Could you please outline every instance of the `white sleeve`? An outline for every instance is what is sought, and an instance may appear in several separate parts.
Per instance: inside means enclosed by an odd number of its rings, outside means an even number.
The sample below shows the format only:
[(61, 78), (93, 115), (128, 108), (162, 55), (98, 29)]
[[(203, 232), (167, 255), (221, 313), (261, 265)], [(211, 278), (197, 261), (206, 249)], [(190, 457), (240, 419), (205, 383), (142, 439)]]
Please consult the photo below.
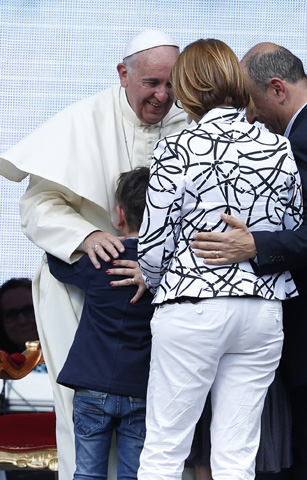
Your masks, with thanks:
[(22, 229), (26, 236), (40, 248), (69, 263), (73, 260), (72, 255), (87, 235), (99, 228), (89, 222), (79, 213), (83, 199), (66, 188), (60, 185), (36, 176), (31, 176), (29, 185), (27, 190), (20, 200), (20, 205), (21, 223)]
[(151, 165), (149, 186), (147, 192), (146, 205), (142, 224), (139, 235), (139, 244), (138, 248), (139, 258), (139, 262), (147, 287), (153, 289), (157, 288), (172, 258), (176, 246), (178, 235), (180, 231), (181, 205), (182, 201), (182, 189), (177, 185), (182, 185), (182, 178), (183, 174), (181, 164), (167, 138), (159, 142), (154, 152), (154, 157)]

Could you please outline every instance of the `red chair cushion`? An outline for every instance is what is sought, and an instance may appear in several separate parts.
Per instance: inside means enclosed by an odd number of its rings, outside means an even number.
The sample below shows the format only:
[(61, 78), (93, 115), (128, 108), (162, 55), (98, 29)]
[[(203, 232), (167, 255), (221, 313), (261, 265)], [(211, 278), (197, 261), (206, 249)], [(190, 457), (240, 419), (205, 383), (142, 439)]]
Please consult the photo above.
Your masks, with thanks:
[(24, 365), (26, 361), (26, 356), (21, 353), (14, 353), (10, 355), (11, 359), (13, 360), (16, 365), (20, 366)]
[(8, 414), (0, 417), (0, 450), (7, 451), (16, 450), (16, 449), (25, 451), (36, 450), (51, 449), (56, 448), (55, 423), (55, 412), (48, 412), (46, 413), (35, 413), (13, 414)]

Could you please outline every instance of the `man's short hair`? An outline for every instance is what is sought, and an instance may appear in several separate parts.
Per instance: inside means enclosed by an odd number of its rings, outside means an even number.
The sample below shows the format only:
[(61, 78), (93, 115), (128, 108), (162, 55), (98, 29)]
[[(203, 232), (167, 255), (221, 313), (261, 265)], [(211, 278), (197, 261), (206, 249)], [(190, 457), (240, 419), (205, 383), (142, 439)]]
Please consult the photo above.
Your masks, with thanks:
[(118, 179), (118, 185), (115, 194), (117, 204), (123, 209), (129, 229), (132, 231), (139, 231), (140, 225), (141, 225), (144, 211), (146, 198), (146, 193), (149, 181), (149, 168), (145, 167), (139, 167), (128, 172), (121, 173)]
[(133, 73), (133, 70), (137, 59), (137, 55), (139, 54), (134, 54), (124, 59), (123, 62), (126, 66), (128, 73), (131, 74)]
[(276, 77), (295, 85), (298, 81), (306, 78), (302, 61), (290, 51), (283, 47), (278, 48), (267, 52), (258, 52), (251, 56), (246, 62), (246, 66), (248, 74), (252, 81), (265, 93), (272, 78)]

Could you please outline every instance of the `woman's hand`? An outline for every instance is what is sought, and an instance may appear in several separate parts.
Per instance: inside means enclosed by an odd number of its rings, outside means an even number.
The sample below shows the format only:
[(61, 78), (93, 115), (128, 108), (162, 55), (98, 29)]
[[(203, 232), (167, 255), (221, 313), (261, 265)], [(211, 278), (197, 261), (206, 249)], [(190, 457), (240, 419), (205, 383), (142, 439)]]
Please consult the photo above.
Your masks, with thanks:
[(113, 286), (129, 286), (132, 284), (138, 285), (138, 289), (135, 295), (131, 300), (131, 303), (136, 303), (142, 296), (147, 289), (145, 284), (143, 278), (141, 271), (138, 265), (137, 261), (129, 260), (113, 260), (112, 264), (114, 268), (106, 271), (110, 275), (122, 275), (129, 278), (121, 280), (116, 281), (112, 281), (109, 283)]

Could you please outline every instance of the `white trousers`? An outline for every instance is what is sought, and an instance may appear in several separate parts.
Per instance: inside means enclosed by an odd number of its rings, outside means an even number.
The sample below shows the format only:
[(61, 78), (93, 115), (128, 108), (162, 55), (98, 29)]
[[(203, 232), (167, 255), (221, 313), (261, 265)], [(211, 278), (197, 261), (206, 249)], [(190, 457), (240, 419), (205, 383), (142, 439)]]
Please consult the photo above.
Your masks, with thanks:
[(261, 415), (267, 390), (272, 381), (280, 359), (283, 340), (281, 302), (252, 297), (220, 297), (202, 301), (198, 303), (165, 304), (157, 308), (151, 322), (152, 334), (152, 353), (147, 402), (147, 432), (138, 475), (139, 480), (176, 480), (181, 477), (184, 461), (190, 452), (195, 426), (202, 412), (207, 394), (211, 388), (212, 408), (211, 437), (211, 466), (214, 480), (254, 480), (255, 459), (259, 444)]

